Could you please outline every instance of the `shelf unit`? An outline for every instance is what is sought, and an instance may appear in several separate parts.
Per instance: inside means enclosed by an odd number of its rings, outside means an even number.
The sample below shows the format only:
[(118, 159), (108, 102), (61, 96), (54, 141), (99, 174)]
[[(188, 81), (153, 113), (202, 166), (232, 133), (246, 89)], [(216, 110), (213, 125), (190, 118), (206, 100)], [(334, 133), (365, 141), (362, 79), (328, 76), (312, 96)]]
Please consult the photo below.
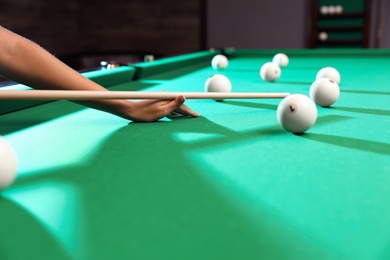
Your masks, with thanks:
[[(309, 48), (368, 48), (369, 44), (370, 26), (371, 0), (311, 0), (311, 24), (309, 42)], [(341, 5), (345, 7), (342, 13), (323, 14), (320, 12), (322, 6), (334, 6)]]

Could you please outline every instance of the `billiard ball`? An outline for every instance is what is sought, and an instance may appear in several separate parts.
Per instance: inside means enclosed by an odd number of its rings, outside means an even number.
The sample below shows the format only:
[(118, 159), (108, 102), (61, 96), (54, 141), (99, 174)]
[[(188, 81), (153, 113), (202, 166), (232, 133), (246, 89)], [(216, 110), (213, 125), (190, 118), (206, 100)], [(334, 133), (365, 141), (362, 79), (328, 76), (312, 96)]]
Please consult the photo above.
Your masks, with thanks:
[(334, 80), (327, 78), (319, 78), (313, 82), (310, 88), (309, 95), (312, 100), (318, 105), (321, 106), (326, 107), (330, 106), (336, 102), (339, 97), (340, 93), (340, 90), (338, 85)]
[(320, 32), (318, 36), (318, 38), (322, 41), (326, 41), (328, 38), (328, 34), (325, 32)]
[(3, 190), (12, 184), (16, 177), (17, 169), (17, 162), (16, 155), (13, 149), (4, 139), (5, 138), (0, 137), (0, 191)]
[(230, 81), (229, 78), (224, 75), (220, 74), (215, 74), (207, 79), (204, 87), (206, 92), (231, 92), (232, 86)]
[[(231, 92), (232, 88), (232, 85), (229, 79), (225, 75), (219, 74), (215, 74), (207, 79), (204, 86), (204, 90), (207, 92)], [(222, 100), (218, 100), (216, 101), (220, 101)]]
[(288, 67), (287, 66), (289, 63), (289, 59), (287, 55), (283, 53), (279, 53), (277, 54), (273, 57), (272, 62), (277, 64), (278, 65), (282, 68)]
[(335, 68), (331, 67), (326, 67), (321, 69), (320, 69), (316, 75), (316, 79), (323, 78), (328, 78), (332, 79), (338, 84), (340, 84), (341, 78), (340, 73)]
[(211, 62), (212, 68), (216, 70), (223, 70), (227, 68), (228, 66), (228, 59), (225, 55), (219, 54), (214, 56)]
[(329, 7), (327, 6), (321, 6), (320, 11), (322, 15), (327, 15), (329, 12)]
[(341, 5), (336, 5), (335, 10), (336, 14), (341, 14), (343, 11), (343, 6)]
[(281, 70), (279, 66), (275, 63), (271, 62), (266, 62), (268, 63), (263, 64), (260, 70), (260, 74), (259, 72), (261, 79), (262, 79), (266, 81), (273, 82), (278, 79), (281, 75)]
[(295, 134), (299, 134), (303, 133), (312, 127), (316, 121), (317, 117), (317, 109), (315, 103), (308, 97), (302, 94), (293, 94), (286, 97), (282, 100), (278, 106), (277, 111), (277, 119), (279, 124), (287, 131)]
[(153, 62), (155, 60), (154, 55), (150, 54), (148, 54), (144, 56), (144, 62)]
[(332, 15), (336, 13), (336, 7), (332, 5), (331, 4), (328, 8), (328, 12), (331, 16)]

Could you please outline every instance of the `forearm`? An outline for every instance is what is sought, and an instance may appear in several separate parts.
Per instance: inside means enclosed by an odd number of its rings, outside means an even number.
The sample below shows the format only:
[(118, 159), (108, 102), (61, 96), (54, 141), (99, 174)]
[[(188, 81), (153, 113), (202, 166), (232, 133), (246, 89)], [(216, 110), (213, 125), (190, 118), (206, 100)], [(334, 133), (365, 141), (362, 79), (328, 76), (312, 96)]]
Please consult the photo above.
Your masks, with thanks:
[[(0, 69), (2, 76), (37, 89), (74, 90), (107, 90), (101, 86), (88, 79), (62, 62), (45, 50), (36, 44), (24, 38), (2, 28), (0, 28)], [(122, 100), (102, 100), (100, 101), (78, 101), (77, 103), (101, 110), (116, 114), (123, 117), (127, 117), (129, 106), (131, 106), (130, 102)]]
[(63, 63), (41, 47), (31, 41), (6, 30), (2, 29), (0, 32), (0, 70), (5, 77), (9, 78), (38, 89), (53, 89), (88, 90), (105, 89), (89, 80)]
[[(45, 50), (36, 44), (1, 27), (0, 28), (0, 74), (12, 80), (37, 89), (71, 90), (104, 91), (108, 90), (88, 79), (76, 71), (72, 69)], [(184, 105), (185, 97), (179, 96), (173, 100), (132, 102), (125, 100), (103, 100), (81, 101), (77, 102), (90, 107), (105, 111), (130, 120), (146, 122), (155, 121), (174, 111), (187, 116), (199, 116), (199, 114), (193, 111)]]

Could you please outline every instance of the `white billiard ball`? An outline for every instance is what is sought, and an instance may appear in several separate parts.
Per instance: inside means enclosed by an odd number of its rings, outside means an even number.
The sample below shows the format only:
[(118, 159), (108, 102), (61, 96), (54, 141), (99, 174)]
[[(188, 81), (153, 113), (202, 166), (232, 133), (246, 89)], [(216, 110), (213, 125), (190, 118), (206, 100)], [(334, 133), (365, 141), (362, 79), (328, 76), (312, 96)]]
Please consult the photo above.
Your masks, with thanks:
[(340, 90), (338, 84), (333, 80), (329, 78), (320, 78), (315, 81), (311, 85), (309, 93), (310, 97), (317, 105), (325, 107), (328, 107), (335, 103), (338, 99), (340, 94)]
[(341, 5), (337, 5), (336, 4), (335, 9), (336, 14), (342, 14), (343, 10), (343, 6)]
[(302, 94), (294, 94), (286, 97), (282, 100), (278, 106), (277, 111), (277, 119), (279, 123), (285, 130), (295, 134), (299, 134), (303, 133), (312, 127), (316, 121), (317, 117), (317, 109), (315, 103), (308, 97)]
[(4, 139), (5, 138), (0, 137), (0, 191), (3, 190), (12, 184), (16, 178), (17, 172), (17, 162), (16, 155), (13, 149)]
[(320, 11), (320, 12), (322, 15), (326, 15), (329, 14), (329, 7), (327, 6), (321, 6)]
[[(207, 79), (204, 86), (204, 90), (207, 92), (231, 92), (232, 88), (232, 85), (230, 80), (225, 75), (219, 74), (215, 74)], [(223, 101), (221, 100), (216, 100), (219, 101)]]
[(287, 55), (283, 53), (279, 53), (277, 54), (273, 57), (272, 62), (277, 64), (278, 65), (282, 68), (288, 67), (287, 66), (289, 63), (289, 59)]
[(328, 34), (325, 32), (320, 32), (318, 36), (318, 38), (322, 41), (326, 41), (328, 38)]
[(227, 68), (228, 66), (228, 59), (225, 55), (219, 54), (214, 56), (211, 62), (212, 68), (216, 70), (223, 70)]
[(332, 15), (336, 13), (336, 7), (332, 5), (331, 4), (328, 8), (328, 12), (331, 16)]
[(340, 73), (335, 68), (331, 67), (325, 67), (318, 71), (318, 72), (316, 75), (316, 79), (323, 78), (328, 78), (332, 79), (338, 84), (340, 84), (341, 78)]
[(261, 66), (260, 73), (259, 72), (261, 79), (262, 79), (266, 81), (272, 82), (278, 79), (281, 75), (281, 68), (275, 63), (272, 62), (268, 62)]

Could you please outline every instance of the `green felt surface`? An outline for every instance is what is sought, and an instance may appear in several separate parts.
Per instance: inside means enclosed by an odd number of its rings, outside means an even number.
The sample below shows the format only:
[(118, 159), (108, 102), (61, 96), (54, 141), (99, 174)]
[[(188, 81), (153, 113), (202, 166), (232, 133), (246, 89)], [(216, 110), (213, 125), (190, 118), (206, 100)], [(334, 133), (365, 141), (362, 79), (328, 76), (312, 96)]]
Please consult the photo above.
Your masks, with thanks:
[[(307, 94), (319, 68), (335, 66), (341, 73), (341, 97), (332, 108), (318, 108), (318, 121), (305, 135), (294, 135), (283, 130), (276, 121), (276, 110), (280, 100), (227, 100), (220, 102), (209, 100), (187, 100), (187, 104), (203, 116), (199, 118), (167, 118), (155, 123), (135, 123), (65, 101), (53, 102), (0, 116), (0, 132), (18, 154), (19, 177), (12, 187), (2, 192), (0, 199), (0, 259), (276, 259), (385, 259), (390, 257), (390, 239), (387, 231), (390, 225), (390, 187), (387, 182), (390, 169), (390, 123), (389, 86), (390, 52), (383, 50), (283, 50), (290, 56), (290, 63), (278, 81), (271, 83), (262, 81), (259, 76), (260, 65), (270, 60), (277, 50), (238, 50), (230, 54), (229, 68), (221, 72), (230, 78), (234, 91), (280, 91)], [(202, 68), (198, 63), (176, 66), (164, 60), (158, 64), (160, 72), (112, 86), (112, 90), (167, 91), (202, 91), (206, 78), (216, 73), (207, 63)]]

